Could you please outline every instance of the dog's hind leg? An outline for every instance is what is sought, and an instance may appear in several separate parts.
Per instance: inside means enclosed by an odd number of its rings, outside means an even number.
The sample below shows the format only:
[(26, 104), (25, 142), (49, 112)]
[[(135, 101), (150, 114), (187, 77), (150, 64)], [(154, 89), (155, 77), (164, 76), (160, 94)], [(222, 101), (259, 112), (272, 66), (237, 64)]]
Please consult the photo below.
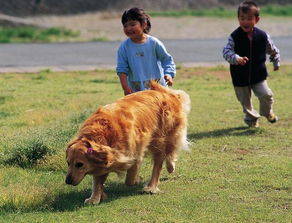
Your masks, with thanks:
[(154, 194), (160, 191), (158, 188), (159, 179), (163, 163), (163, 162), (165, 158), (162, 154), (156, 154), (154, 157), (154, 164), (152, 172), (152, 175), (150, 180), (147, 186), (143, 188), (144, 192)]
[(175, 163), (177, 160), (177, 152), (181, 149), (183, 149), (188, 150), (187, 131), (186, 127), (182, 127), (184, 128), (179, 128), (175, 131), (169, 136), (168, 135), (169, 142), (167, 146), (166, 147), (166, 166), (167, 170), (169, 173), (173, 173), (175, 170)]
[(127, 173), (125, 183), (126, 185), (131, 186), (137, 184), (139, 184), (140, 183), (142, 179), (139, 175), (139, 171), (141, 164), (142, 160), (137, 160), (131, 168), (127, 170)]
[(169, 173), (173, 173), (175, 170), (175, 163), (177, 160), (177, 156), (176, 151), (173, 151), (173, 152), (167, 155), (166, 158), (166, 166), (167, 170)]
[(104, 185), (103, 185), (107, 178), (108, 174), (104, 174), (106, 175), (99, 176), (93, 175), (93, 179), (92, 183), (93, 183), (92, 193), (90, 197), (91, 198), (86, 199), (84, 203), (89, 204), (98, 204), (101, 202), (99, 201), (105, 200), (107, 196), (106, 195), (104, 192)]

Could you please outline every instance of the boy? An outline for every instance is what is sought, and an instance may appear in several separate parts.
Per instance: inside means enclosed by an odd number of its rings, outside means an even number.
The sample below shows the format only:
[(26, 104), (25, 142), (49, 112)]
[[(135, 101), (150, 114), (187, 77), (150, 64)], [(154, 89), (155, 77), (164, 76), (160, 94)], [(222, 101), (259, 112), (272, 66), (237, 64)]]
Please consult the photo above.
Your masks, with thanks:
[[(244, 122), (250, 127), (259, 127), (258, 120), (261, 116), (265, 116), (270, 123), (274, 123), (277, 122), (278, 118), (273, 112), (272, 108), (273, 102), (273, 94), (267, 83), (266, 79), (268, 75), (265, 63), (266, 59), (266, 54), (270, 54), (270, 61), (273, 62), (274, 71), (278, 70), (280, 65), (280, 56), (279, 51), (273, 43), (268, 34), (254, 26), (260, 21), (259, 13), (260, 9), (256, 3), (252, 1), (243, 1), (238, 8), (238, 15), (239, 27), (234, 31), (231, 34), (226, 45), (223, 50), (223, 56), (230, 64), (230, 71), (236, 95), (243, 108), (243, 112), (245, 113)], [(260, 111), (259, 113), (253, 108), (252, 101), (252, 92), (257, 96), (260, 102)]]

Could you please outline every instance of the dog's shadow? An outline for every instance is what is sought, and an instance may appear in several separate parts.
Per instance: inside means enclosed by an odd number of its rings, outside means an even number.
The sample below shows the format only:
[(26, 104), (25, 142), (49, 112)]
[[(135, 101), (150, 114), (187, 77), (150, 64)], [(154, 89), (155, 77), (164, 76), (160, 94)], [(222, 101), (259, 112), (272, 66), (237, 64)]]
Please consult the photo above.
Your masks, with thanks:
[[(57, 195), (50, 205), (50, 210), (58, 212), (70, 211), (74, 211), (80, 208), (84, 207), (84, 200), (89, 197), (91, 193), (91, 188), (75, 191), (70, 191), (70, 192)], [(121, 182), (114, 182), (110, 181), (106, 183), (105, 188), (105, 192), (108, 196), (106, 200), (102, 201), (100, 205), (104, 203), (113, 202), (114, 200), (121, 199), (125, 197), (143, 195), (142, 189), (143, 187), (143, 183), (133, 186), (127, 186)], [(258, 134), (265, 130), (259, 128), (237, 127), (233, 127), (235, 128), (220, 129), (212, 131), (193, 133), (188, 134), (188, 139), (193, 140), (197, 140), (207, 138), (216, 138), (228, 135), (235, 136), (245, 136)], [(169, 178), (162, 178), (161, 181), (167, 181)]]
[[(56, 212), (73, 211), (78, 209), (84, 207), (84, 201), (85, 199), (90, 197), (91, 192), (90, 188), (79, 191), (72, 191), (67, 193), (61, 194), (58, 195), (51, 204), (51, 210)], [(103, 201), (101, 201), (101, 204), (111, 202), (118, 199), (122, 199), (124, 197), (141, 195), (145, 193), (142, 192), (143, 184), (141, 184), (133, 186), (127, 186), (124, 184), (120, 182), (108, 182), (105, 186), (105, 192), (107, 195), (107, 199)]]
[(207, 138), (218, 138), (224, 136), (246, 136), (258, 134), (263, 132), (264, 130), (260, 128), (252, 128), (246, 127), (240, 126), (242, 127), (237, 127), (231, 128), (221, 129), (210, 131), (203, 132), (193, 133), (188, 134), (188, 139), (191, 140), (197, 140)]

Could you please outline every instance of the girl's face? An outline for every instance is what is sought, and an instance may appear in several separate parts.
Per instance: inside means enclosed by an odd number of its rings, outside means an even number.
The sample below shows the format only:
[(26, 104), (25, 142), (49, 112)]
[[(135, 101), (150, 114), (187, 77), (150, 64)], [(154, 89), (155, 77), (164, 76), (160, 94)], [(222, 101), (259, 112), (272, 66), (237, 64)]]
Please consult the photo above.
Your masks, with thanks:
[(123, 30), (126, 36), (127, 36), (133, 40), (133, 41), (143, 39), (144, 35), (143, 29), (144, 30), (146, 28), (147, 24), (145, 23), (141, 24), (139, 21), (135, 20), (128, 20), (123, 26)]
[(241, 10), (239, 13), (238, 19), (240, 26), (244, 32), (249, 33), (251, 33), (252, 32), (255, 25), (256, 25), (260, 18), (258, 16), (256, 17), (253, 10), (248, 11), (250, 12), (244, 13)]

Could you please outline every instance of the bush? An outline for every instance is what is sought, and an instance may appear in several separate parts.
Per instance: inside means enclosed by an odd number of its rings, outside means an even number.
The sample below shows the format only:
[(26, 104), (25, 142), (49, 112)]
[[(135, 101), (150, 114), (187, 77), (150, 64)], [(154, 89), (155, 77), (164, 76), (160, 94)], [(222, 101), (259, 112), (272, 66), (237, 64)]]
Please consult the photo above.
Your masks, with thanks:
[(27, 141), (17, 143), (13, 149), (8, 152), (4, 152), (4, 158), (5, 156), (3, 163), (7, 165), (16, 165), (22, 167), (22, 168), (31, 167), (35, 165), (40, 161), (42, 160), (48, 155), (52, 154), (52, 151), (46, 146), (42, 140), (37, 138), (38, 139), (34, 139)]
[(2, 43), (17, 42), (45, 42), (58, 41), (58, 40), (62, 41), (66, 39), (67, 38), (74, 37), (78, 37), (80, 33), (76, 31), (69, 30), (61, 28), (54, 28), (42, 29), (30, 27), (0, 27), (0, 42)]

